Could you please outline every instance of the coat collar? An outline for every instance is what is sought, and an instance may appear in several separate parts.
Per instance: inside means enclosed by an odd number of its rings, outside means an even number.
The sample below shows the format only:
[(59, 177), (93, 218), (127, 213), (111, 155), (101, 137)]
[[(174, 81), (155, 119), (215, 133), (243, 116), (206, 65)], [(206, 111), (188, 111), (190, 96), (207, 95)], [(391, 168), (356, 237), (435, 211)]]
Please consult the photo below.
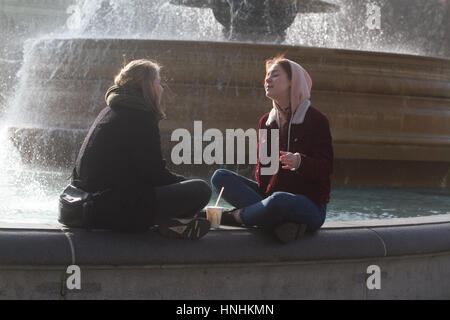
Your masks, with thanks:
[[(291, 124), (302, 124), (304, 121), (307, 112), (311, 104), (310, 100), (306, 100), (300, 104), (292, 118)], [(280, 123), (279, 119), (278, 110), (274, 107), (273, 107), (266, 122), (266, 126), (271, 126), (269, 125), (275, 121), (277, 121), (276, 122), (279, 128), (280, 127)]]

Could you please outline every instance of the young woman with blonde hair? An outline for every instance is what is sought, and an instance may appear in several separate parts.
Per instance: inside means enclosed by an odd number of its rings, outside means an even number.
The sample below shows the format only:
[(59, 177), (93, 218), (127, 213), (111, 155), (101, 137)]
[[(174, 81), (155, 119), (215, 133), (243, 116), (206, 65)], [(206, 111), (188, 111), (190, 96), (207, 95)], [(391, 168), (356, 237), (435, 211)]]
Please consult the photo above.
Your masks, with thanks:
[[(160, 66), (154, 61), (142, 59), (129, 62), (114, 79), (115, 85), (107, 90), (105, 98), (107, 106), (100, 112), (90, 129), (80, 150), (73, 173), (72, 183), (86, 192), (95, 193), (105, 191), (94, 201), (91, 228), (103, 228), (127, 231), (144, 231), (155, 224), (163, 235), (192, 239), (199, 239), (209, 231), (209, 222), (205, 219), (192, 217), (210, 201), (211, 189), (207, 183), (198, 179), (188, 180), (169, 171), (162, 156), (159, 126), (159, 121), (165, 118), (161, 103), (163, 88), (160, 82)], [(70, 220), (74, 217), (61, 217), (59, 221), (69, 226), (77, 224)]]

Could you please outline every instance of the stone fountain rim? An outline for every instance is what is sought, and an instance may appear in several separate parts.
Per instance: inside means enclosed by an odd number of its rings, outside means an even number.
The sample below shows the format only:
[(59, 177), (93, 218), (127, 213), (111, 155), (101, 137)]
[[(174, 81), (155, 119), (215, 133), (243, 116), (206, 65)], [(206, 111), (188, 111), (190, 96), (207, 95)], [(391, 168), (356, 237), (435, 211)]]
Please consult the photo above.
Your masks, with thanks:
[[(443, 214), (424, 216), (400, 218), (382, 219), (355, 220), (341, 221), (326, 221), (321, 229), (350, 229), (372, 227), (392, 227), (411, 226), (437, 224), (450, 223), (450, 213), (448, 214)], [(9, 223), (0, 221), (0, 231), (11, 229), (36, 230), (52, 230), (57, 231), (68, 228), (59, 223)], [(223, 231), (236, 230), (245, 231), (245, 228), (226, 227), (226, 226), (214, 231)]]
[(55, 225), (16, 226), (0, 223), (0, 269), (15, 266), (57, 266), (74, 264), (84, 266), (156, 266), (243, 265), (253, 264), (260, 265), (287, 265), (302, 263), (326, 263), (330, 261), (355, 261), (379, 258), (404, 259), (408, 257), (425, 257), (431, 255), (447, 255), (450, 251), (450, 214), (422, 218), (409, 218), (394, 222), (378, 221), (375, 225), (370, 225), (371, 221), (352, 225), (329, 222), (314, 235), (307, 235), (302, 239), (288, 245), (281, 245), (265, 233), (251, 229), (233, 228), (225, 230), (214, 230), (198, 241), (191, 241), (164, 238), (152, 231), (135, 234), (127, 234), (108, 231), (88, 231), (81, 229), (65, 229)]
[(302, 49), (311, 52), (317, 51), (329, 53), (338, 53), (377, 56), (401, 58), (410, 58), (424, 60), (445, 62), (450, 63), (450, 57), (425, 56), (412, 54), (372, 51), (367, 51), (352, 49), (330, 48), (297, 45), (266, 43), (254, 43), (234, 41), (232, 42), (187, 40), (179, 39), (144, 39), (122, 38), (100, 38), (78, 37), (61, 37), (53, 38), (43, 37), (36, 39), (35, 45), (36, 44), (41, 41), (57, 41), (80, 40), (88, 42), (101, 42), (110, 41), (124, 42), (122, 41), (130, 42), (143, 43), (149, 41), (163, 43), (190, 44), (195, 43), (202, 46), (209, 45), (213, 45), (234, 46), (238, 45), (244, 47), (256, 47), (254, 46), (269, 48), (280, 48), (280, 54), (282, 48), (289, 49), (289, 48)]

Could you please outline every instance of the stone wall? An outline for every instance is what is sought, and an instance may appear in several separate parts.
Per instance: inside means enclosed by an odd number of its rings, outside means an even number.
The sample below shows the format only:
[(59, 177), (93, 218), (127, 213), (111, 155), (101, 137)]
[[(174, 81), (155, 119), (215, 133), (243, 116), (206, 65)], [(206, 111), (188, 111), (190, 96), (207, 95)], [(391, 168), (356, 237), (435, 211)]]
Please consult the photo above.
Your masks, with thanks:
[[(153, 231), (136, 234), (128, 234), (101, 230), (61, 229), (56, 226), (13, 226), (0, 225), (0, 299), (215, 299), (450, 299), (450, 236), (449, 214), (441, 216), (359, 222), (328, 222), (316, 234), (308, 234), (298, 241), (285, 245), (276, 242), (270, 234), (256, 229), (231, 228), (214, 230), (198, 241), (165, 238)], [(68, 265), (79, 265), (80, 289), (67, 289)], [(379, 266), (379, 290), (367, 285), (374, 272), (369, 270), (369, 266)]]

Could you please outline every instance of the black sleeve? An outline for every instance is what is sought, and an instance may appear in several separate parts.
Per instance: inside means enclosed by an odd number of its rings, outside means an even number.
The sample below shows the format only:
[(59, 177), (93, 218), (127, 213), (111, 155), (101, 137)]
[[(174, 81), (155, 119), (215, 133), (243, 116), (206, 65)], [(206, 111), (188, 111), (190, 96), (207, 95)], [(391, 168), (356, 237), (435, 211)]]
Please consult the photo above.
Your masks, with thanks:
[(159, 186), (171, 184), (187, 180), (183, 176), (172, 173), (166, 168), (166, 162), (162, 157), (160, 134), (158, 124), (155, 119), (152, 119), (144, 124), (138, 125), (133, 129), (133, 138), (130, 144), (130, 152), (136, 164), (136, 168), (138, 173), (138, 178), (142, 177), (142, 182), (155, 186)]

